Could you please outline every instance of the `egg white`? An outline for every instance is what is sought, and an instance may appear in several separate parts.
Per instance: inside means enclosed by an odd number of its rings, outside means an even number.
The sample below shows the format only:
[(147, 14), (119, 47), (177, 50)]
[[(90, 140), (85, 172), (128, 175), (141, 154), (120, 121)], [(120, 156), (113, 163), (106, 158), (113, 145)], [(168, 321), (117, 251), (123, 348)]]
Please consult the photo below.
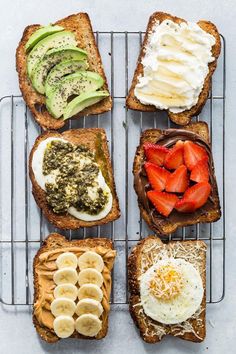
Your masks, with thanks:
[[(204, 293), (202, 281), (199, 271), (190, 263), (182, 259), (167, 258), (157, 262), (144, 273), (140, 278), (140, 293), (142, 306), (146, 315), (159, 322), (165, 324), (175, 324), (180, 323), (190, 318), (200, 307)], [(183, 286), (178, 295), (172, 299), (167, 301), (154, 297), (150, 291), (150, 281), (154, 278), (155, 272), (159, 267), (170, 265), (182, 275)]]
[[(32, 167), (35, 179), (39, 186), (45, 191), (46, 190), (45, 183), (54, 183), (57, 175), (59, 171), (57, 170), (52, 171), (50, 174), (45, 176), (42, 169), (44, 156), (46, 150), (49, 143), (53, 141), (61, 141), (67, 143), (68, 141), (64, 139), (60, 138), (51, 137), (44, 140), (40, 143), (36, 149), (33, 154), (32, 161)], [(110, 189), (106, 183), (101, 171), (100, 170), (98, 175), (95, 180), (99, 185), (95, 188), (90, 187), (89, 194), (91, 198), (96, 197), (96, 191), (98, 187), (102, 188), (104, 192), (108, 195), (108, 201), (104, 208), (96, 215), (92, 215), (85, 212), (81, 212), (76, 209), (77, 208), (71, 207), (68, 209), (68, 213), (78, 219), (85, 221), (94, 221), (102, 219), (108, 215), (112, 208), (113, 199), (112, 194)], [(85, 159), (81, 159), (80, 164), (81, 166), (89, 162)]]

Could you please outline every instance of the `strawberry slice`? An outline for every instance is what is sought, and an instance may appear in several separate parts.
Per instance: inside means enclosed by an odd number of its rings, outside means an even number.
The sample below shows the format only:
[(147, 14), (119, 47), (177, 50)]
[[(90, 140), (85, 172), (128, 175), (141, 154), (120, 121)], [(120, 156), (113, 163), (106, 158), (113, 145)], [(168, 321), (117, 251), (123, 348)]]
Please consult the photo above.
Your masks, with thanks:
[(190, 179), (193, 181), (198, 182), (208, 182), (209, 178), (209, 172), (208, 161), (208, 157), (206, 157), (201, 160), (197, 162), (197, 163), (192, 170), (190, 175)]
[(156, 191), (161, 191), (165, 189), (166, 181), (170, 174), (171, 173), (164, 168), (158, 166), (150, 162), (146, 162), (144, 166), (147, 174), (148, 179), (153, 189), (158, 190)]
[(171, 192), (184, 193), (187, 188), (189, 184), (189, 180), (187, 172), (187, 169), (185, 165), (181, 165), (169, 176), (166, 182), (166, 186), (165, 188), (167, 192)]
[(165, 147), (160, 145), (154, 144), (147, 142), (142, 146), (144, 147), (145, 155), (148, 161), (156, 164), (159, 166), (163, 166), (164, 160), (169, 150)]
[(191, 213), (195, 211), (195, 204), (194, 202), (185, 200), (185, 198), (184, 198), (180, 200), (176, 203), (175, 208), (178, 211), (184, 213)]
[(152, 191), (148, 191), (147, 194), (148, 199), (151, 201), (155, 208), (158, 212), (166, 217), (168, 217), (174, 208), (178, 200), (178, 198), (176, 195), (164, 192), (153, 191), (152, 189)]
[(182, 140), (178, 140), (174, 146), (175, 147), (183, 147), (184, 142)]
[(184, 144), (182, 141), (178, 141), (174, 146), (175, 147), (171, 148), (166, 156), (164, 163), (164, 166), (169, 169), (177, 169), (179, 166), (184, 164), (183, 153)]
[(184, 158), (185, 164), (190, 171), (192, 170), (199, 161), (205, 158), (209, 159), (208, 158), (208, 156), (206, 150), (202, 147), (197, 144), (192, 142), (193, 141), (185, 141), (184, 144)]
[(200, 182), (189, 188), (188, 188), (184, 194), (183, 199), (189, 202), (191, 202), (195, 203), (195, 209), (197, 209), (204, 205), (206, 202), (209, 196), (211, 191), (211, 187), (209, 183), (207, 182)]

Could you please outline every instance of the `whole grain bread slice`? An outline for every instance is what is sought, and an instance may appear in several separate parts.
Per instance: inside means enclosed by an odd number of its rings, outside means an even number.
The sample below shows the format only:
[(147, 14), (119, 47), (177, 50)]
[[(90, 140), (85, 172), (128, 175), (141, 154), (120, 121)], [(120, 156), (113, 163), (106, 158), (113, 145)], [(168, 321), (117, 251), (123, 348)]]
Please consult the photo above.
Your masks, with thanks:
[[(129, 302), (129, 310), (135, 324), (138, 328), (141, 336), (144, 341), (150, 343), (155, 343), (160, 341), (166, 335), (172, 335), (188, 341), (199, 342), (204, 340), (206, 332), (206, 322), (205, 318), (206, 312), (206, 244), (202, 241), (172, 241), (165, 245), (157, 236), (150, 236), (140, 241), (132, 250), (128, 262), (128, 277), (130, 297)], [(171, 325), (166, 325), (156, 321), (147, 316), (144, 311), (141, 303), (140, 292), (140, 276), (157, 261), (166, 257), (182, 258), (192, 264), (199, 272), (201, 276), (204, 290), (204, 294), (200, 308), (191, 318), (179, 324)]]
[[(36, 92), (32, 86), (27, 74), (27, 58), (25, 46), (29, 38), (40, 26), (39, 24), (26, 26), (16, 51), (16, 68), (19, 78), (19, 84), (23, 97), (33, 116), (39, 125), (45, 130), (52, 129), (57, 130), (65, 125), (65, 121), (62, 119), (56, 119), (51, 116), (47, 110), (45, 104), (45, 96), (42, 95)], [(88, 55), (89, 70), (99, 73), (103, 78), (105, 82), (102, 88), (104, 90), (108, 90), (108, 86), (100, 54), (96, 44), (90, 19), (87, 13), (77, 13), (60, 20), (55, 23), (55, 25), (61, 25), (64, 29), (74, 33), (78, 42), (78, 46), (86, 51)], [(83, 116), (100, 114), (111, 110), (112, 106), (111, 95), (103, 100), (85, 109), (72, 118), (78, 118)]]
[[(34, 305), (38, 301), (40, 301), (39, 276), (37, 272), (37, 268), (39, 264), (40, 256), (44, 254), (49, 251), (76, 246), (82, 247), (86, 251), (91, 249), (92, 250), (96, 247), (102, 247), (108, 251), (113, 250), (113, 246), (112, 241), (106, 238), (90, 238), (79, 240), (75, 240), (69, 241), (63, 236), (59, 234), (55, 233), (51, 233), (45, 240), (40, 248), (34, 258), (33, 268), (34, 282)], [(49, 343), (53, 343), (57, 342), (60, 338), (55, 334), (54, 330), (42, 325), (39, 321), (35, 313), (35, 308), (33, 308), (33, 323), (38, 333), (42, 339)], [(102, 328), (100, 332), (94, 337), (87, 337), (82, 335), (75, 331), (70, 338), (85, 339), (100, 339), (105, 337), (107, 333), (108, 329), (108, 311), (104, 309), (102, 317)], [(115, 257), (115, 252), (114, 250), (106, 264), (109, 272), (112, 270)], [(111, 286), (110, 282), (109, 293), (110, 297)]]
[[(211, 202), (205, 211), (201, 213), (201, 207), (198, 214), (185, 214), (186, 216), (184, 220), (172, 222), (170, 217), (165, 218), (160, 216), (158, 223), (154, 224), (151, 215), (146, 209), (142, 201), (139, 190), (134, 182), (134, 187), (138, 197), (138, 202), (142, 217), (153, 231), (160, 235), (167, 235), (175, 231), (179, 227), (197, 224), (198, 223), (208, 223), (216, 221), (221, 217), (220, 200), (219, 202), (218, 189), (214, 169), (214, 164), (211, 150), (210, 149), (211, 160), (209, 168), (212, 177), (211, 182), (212, 191), (209, 199)], [(158, 143), (158, 141), (164, 134), (170, 130), (148, 129), (142, 133), (140, 140), (140, 144), (137, 148), (134, 160), (133, 171), (134, 177), (140, 170), (145, 157), (143, 145), (145, 142)], [(195, 122), (184, 127), (184, 129), (176, 129), (176, 132), (179, 133), (186, 130), (195, 133), (197, 137), (201, 139), (207, 143), (210, 150), (209, 132), (207, 123), (203, 122)]]
[[(48, 220), (57, 227), (61, 229), (77, 229), (81, 227), (89, 227), (106, 224), (119, 218), (120, 214), (119, 204), (114, 181), (112, 169), (105, 130), (100, 128), (86, 128), (82, 129), (74, 129), (66, 131), (60, 134), (60, 133), (52, 131), (45, 132), (37, 138), (31, 151), (29, 159), (29, 173), (32, 184), (32, 192), (37, 204), (41, 208), (43, 213)], [(32, 168), (32, 161), (33, 155), (40, 142), (50, 137), (61, 137), (76, 145), (86, 145), (90, 150), (94, 151), (96, 160), (102, 172), (106, 182), (110, 188), (113, 198), (112, 209), (106, 217), (100, 220), (94, 221), (83, 221), (76, 218), (69, 214), (55, 214), (46, 201), (46, 193), (37, 183)]]
[[(190, 109), (179, 113), (173, 113), (168, 110), (167, 111), (169, 118), (174, 122), (179, 125), (186, 125), (190, 122), (192, 117), (198, 115), (201, 111), (209, 95), (211, 87), (211, 78), (216, 68), (217, 64), (217, 58), (219, 57), (221, 49), (221, 45), (220, 36), (217, 29), (215, 25), (209, 21), (202, 20), (197, 23), (202, 29), (215, 37), (216, 42), (212, 49), (212, 54), (215, 58), (214, 62), (209, 63), (209, 71), (205, 79), (204, 85), (202, 90), (199, 96), (197, 104)], [(144, 39), (138, 60), (137, 65), (132, 82), (128, 95), (126, 99), (126, 105), (129, 109), (141, 111), (146, 112), (153, 112), (158, 111), (156, 107), (152, 105), (144, 105), (135, 97), (134, 92), (135, 87), (138, 81), (139, 76), (143, 74), (143, 69), (142, 60), (145, 55), (146, 47), (149, 41), (149, 37), (152, 33), (155, 25), (157, 21), (161, 22), (167, 19), (171, 20), (176, 23), (187, 22), (183, 18), (176, 17), (166, 13), (160, 12), (156, 12), (151, 15), (148, 23)]]

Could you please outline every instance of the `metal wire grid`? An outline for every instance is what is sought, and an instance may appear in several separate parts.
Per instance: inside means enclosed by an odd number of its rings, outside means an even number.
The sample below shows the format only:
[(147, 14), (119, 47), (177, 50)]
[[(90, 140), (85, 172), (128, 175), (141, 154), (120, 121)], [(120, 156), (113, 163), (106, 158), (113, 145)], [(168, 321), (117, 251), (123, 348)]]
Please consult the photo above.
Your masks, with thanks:
[[(59, 232), (71, 239), (91, 237), (110, 237), (118, 251), (118, 260), (113, 272), (113, 285), (111, 303), (115, 305), (127, 304), (128, 300), (127, 279), (127, 260), (130, 249), (142, 238), (152, 233), (140, 217), (135, 194), (132, 187), (132, 167), (131, 163), (135, 152), (131, 147), (137, 145), (140, 133), (147, 128), (165, 128), (174, 126), (167, 117), (162, 117), (162, 113), (153, 113), (149, 114), (129, 111), (124, 106), (125, 100), (133, 73), (138, 52), (142, 43), (143, 32), (96, 32), (95, 34), (103, 59), (107, 58), (105, 62), (105, 68), (110, 80), (110, 88), (114, 103), (114, 107), (110, 113), (101, 116), (70, 121), (64, 129), (86, 127), (105, 127), (108, 133), (112, 165), (116, 181), (123, 181), (121, 191), (118, 195), (121, 203), (122, 216), (119, 220), (104, 226), (65, 232), (55, 228), (47, 222), (32, 200), (31, 191), (28, 175), (28, 155), (34, 140), (41, 131), (36, 125), (27, 109), (20, 95), (10, 95), (0, 98), (1, 130), (1, 186), (1, 219), (4, 223), (4, 214), (7, 209), (8, 215), (5, 219), (7, 226), (1, 230), (1, 276), (2, 280), (0, 302), (7, 305), (32, 305), (33, 286), (32, 271), (32, 261), (34, 255), (48, 233), (53, 232)], [(221, 86), (221, 94), (214, 94), (214, 84), (206, 106), (209, 112), (203, 111), (204, 118), (208, 122), (213, 143), (216, 134), (218, 151), (216, 151), (215, 162), (219, 160), (220, 170), (218, 174), (221, 200), (222, 216), (221, 220), (214, 224), (180, 228), (176, 233), (169, 235), (169, 240), (204, 240), (208, 244), (207, 265), (207, 303), (218, 303), (224, 298), (225, 290), (225, 194), (224, 181), (225, 167), (224, 163), (225, 143), (225, 40), (221, 35), (222, 47), (221, 61), (216, 86)], [(115, 86), (115, 75), (117, 71), (123, 71), (121, 90)], [(4, 181), (8, 180), (10, 192), (7, 193), (9, 208), (4, 207), (5, 187)], [(18, 135), (18, 146), (23, 146), (23, 163), (18, 162), (19, 152), (15, 142)], [(24, 177), (21, 183), (16, 182), (17, 165), (21, 169)], [(9, 162), (5, 155), (4, 137), (6, 142), (10, 140), (9, 153)], [(20, 204), (23, 216), (20, 220), (24, 225), (19, 226), (19, 219), (16, 214)], [(124, 49), (122, 51), (124, 63), (118, 68), (121, 57), (117, 52), (119, 47)], [(122, 144), (124, 155), (119, 155), (117, 150)], [(17, 203), (17, 193), (21, 193), (21, 200), (21, 204)], [(22, 116), (24, 116), (24, 129), (20, 132), (22, 125)], [(20, 227), (22, 231), (20, 237), (17, 236)], [(21, 113), (17, 114), (18, 107), (22, 108)], [(215, 106), (219, 113), (215, 117)], [(213, 262), (213, 257), (217, 259), (217, 263)], [(5, 108), (7, 116), (3, 114)], [(7, 117), (9, 123), (6, 128)], [(120, 108), (117, 112), (116, 106)], [(117, 130), (117, 121), (119, 125)]]

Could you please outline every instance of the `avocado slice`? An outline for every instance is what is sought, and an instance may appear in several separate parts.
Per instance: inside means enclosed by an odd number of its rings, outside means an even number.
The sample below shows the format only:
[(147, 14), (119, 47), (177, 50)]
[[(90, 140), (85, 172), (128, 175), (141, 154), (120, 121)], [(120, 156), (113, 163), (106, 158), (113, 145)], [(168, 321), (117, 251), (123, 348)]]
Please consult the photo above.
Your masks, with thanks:
[(49, 50), (38, 63), (34, 68), (32, 72), (31, 79), (33, 86), (39, 93), (44, 94), (45, 92), (45, 83), (48, 73), (53, 66), (57, 64), (63, 60), (75, 59), (80, 60), (85, 60), (88, 54), (83, 50), (79, 48), (75, 47), (60, 47), (58, 48)]
[(28, 75), (30, 78), (33, 70), (33, 69), (36, 65), (42, 58), (48, 50), (57, 48), (65, 46), (72, 46), (76, 47), (77, 44), (76, 39), (74, 33), (67, 31), (63, 31), (51, 35), (39, 41), (32, 50), (29, 54), (27, 60), (27, 69)]
[(53, 67), (48, 74), (45, 84), (45, 90), (46, 96), (49, 96), (51, 92), (54, 88), (60, 81), (65, 75), (67, 75), (77, 72), (75, 71), (83, 70), (83, 71), (87, 70), (89, 66), (87, 61), (83, 60), (75, 60), (71, 60), (63, 61)]
[(56, 25), (55, 26), (51, 25), (46, 26), (42, 27), (41, 27), (32, 34), (27, 42), (25, 46), (25, 48), (27, 52), (31, 50), (39, 41), (50, 35), (64, 30), (64, 28), (60, 26)]
[(68, 104), (64, 111), (63, 119), (65, 120), (75, 115), (87, 107), (88, 107), (104, 99), (104, 98), (109, 96), (109, 92), (104, 90), (105, 91), (97, 91), (81, 93), (80, 95), (76, 97), (71, 101)]
[(63, 114), (68, 102), (68, 99), (73, 95), (79, 95), (82, 93), (95, 91), (102, 87), (104, 83), (104, 79), (97, 73), (89, 71), (79, 71), (75, 73), (64, 77), (51, 93), (46, 100), (46, 105), (49, 112), (56, 118), (60, 118)]

